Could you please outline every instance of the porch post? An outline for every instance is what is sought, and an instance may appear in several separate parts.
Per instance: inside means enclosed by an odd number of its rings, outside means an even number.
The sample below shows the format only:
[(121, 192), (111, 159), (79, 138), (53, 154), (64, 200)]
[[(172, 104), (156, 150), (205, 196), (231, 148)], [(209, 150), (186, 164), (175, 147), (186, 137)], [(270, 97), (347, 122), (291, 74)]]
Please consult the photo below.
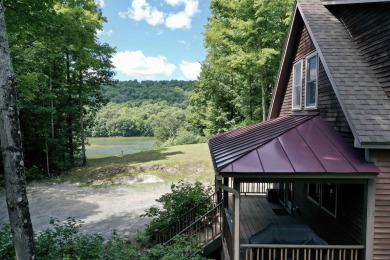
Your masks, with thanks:
[[(234, 257), (233, 258), (234, 260), (238, 260), (240, 256), (240, 216), (239, 218), (240, 210), (240, 197), (234, 195), (234, 221), (233, 242), (233, 253)], [(238, 193), (239, 195), (240, 191), (240, 183), (238, 179), (234, 178), (234, 182), (233, 184), (234, 188)]]
[[(228, 208), (228, 202), (229, 204), (228, 200), (229, 194), (227, 191), (223, 190), (223, 204), (224, 208)], [(229, 177), (224, 177), (223, 179), (223, 183), (225, 186), (229, 186)]]
[(368, 260), (373, 258), (374, 233), (375, 215), (375, 195), (376, 183), (376, 179), (368, 179), (365, 192), (366, 194), (366, 217), (365, 240), (365, 257), (364, 259)]

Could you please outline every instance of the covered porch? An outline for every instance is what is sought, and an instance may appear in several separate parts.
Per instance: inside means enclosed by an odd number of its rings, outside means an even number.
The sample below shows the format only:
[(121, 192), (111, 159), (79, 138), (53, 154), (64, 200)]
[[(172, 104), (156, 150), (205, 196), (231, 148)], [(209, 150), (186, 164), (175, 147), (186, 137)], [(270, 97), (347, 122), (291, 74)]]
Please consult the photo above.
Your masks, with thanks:
[[(325, 259), (341, 259), (360, 260), (371, 254), (375, 185), (376, 175), (379, 171), (377, 167), (365, 161), (363, 156), (344, 141), (342, 137), (317, 113), (302, 115), (290, 115), (228, 132), (211, 138), (209, 144), (216, 173), (216, 184), (223, 192), (223, 206), (222, 215), (224, 255), (226, 259), (310, 259), (314, 260)], [(269, 224), (281, 225), (285, 228), (292, 224), (303, 224), (326, 242), (317, 245), (311, 241), (292, 242), (284, 241), (261, 243), (250, 242), (250, 237), (266, 228)], [(275, 198), (270, 202), (264, 196), (271, 188)], [(250, 193), (247, 189), (248, 185), (252, 187)]]
[[(367, 197), (368, 185), (367, 180), (333, 180), (333, 183), (341, 186), (339, 191), (345, 187), (363, 191), (359, 199), (350, 202), (346, 201), (340, 204), (352, 204), (347, 210), (352, 210), (351, 214), (347, 214), (346, 210), (338, 212), (337, 216), (325, 209), (320, 208), (311, 198), (305, 198), (306, 201), (300, 201), (298, 187), (307, 187), (307, 180), (303, 178), (300, 182), (296, 182), (291, 186), (294, 190), (291, 199), (291, 204), (278, 195), (278, 201), (270, 201), (266, 194), (267, 190), (252, 191), (251, 193), (244, 192), (243, 187), (256, 185), (266, 187), (273, 190), (278, 190), (279, 183), (265, 183), (241, 182), (236, 178), (236, 186), (230, 177), (228, 182), (225, 178), (225, 183), (230, 185), (226, 186), (220, 183), (219, 187), (223, 190), (224, 204), (224, 209), (222, 210), (223, 240), (225, 255), (229, 255), (228, 259), (297, 259), (328, 260), (345, 259), (352, 260), (365, 259), (367, 216), (367, 204), (362, 201)], [(307, 226), (318, 236), (326, 242), (326, 244), (311, 244), (310, 242), (302, 244), (286, 243), (256, 243), (250, 242), (250, 238), (256, 234), (266, 229), (269, 225), (291, 226), (295, 227), (298, 223)], [(304, 205), (307, 202), (312, 207), (318, 207), (317, 211)], [(237, 191), (233, 186), (240, 187)], [(345, 217), (352, 214), (358, 215)]]

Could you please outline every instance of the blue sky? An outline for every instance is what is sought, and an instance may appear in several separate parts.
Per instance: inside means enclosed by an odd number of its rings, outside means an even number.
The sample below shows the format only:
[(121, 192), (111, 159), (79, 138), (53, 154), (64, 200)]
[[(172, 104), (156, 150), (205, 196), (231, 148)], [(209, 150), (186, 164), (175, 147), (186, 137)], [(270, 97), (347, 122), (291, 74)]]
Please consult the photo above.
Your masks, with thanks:
[(116, 80), (130, 80), (134, 79), (141, 80), (168, 80), (172, 79), (193, 80), (200, 74), (200, 62), (204, 60), (206, 54), (203, 44), (203, 37), (204, 27), (210, 14), (209, 5), (211, 0), (94, 0), (102, 7), (103, 15), (109, 20), (104, 25), (104, 29), (98, 32), (98, 36), (101, 42), (105, 42), (116, 48), (117, 52), (113, 58), (113, 63), (116, 67)]

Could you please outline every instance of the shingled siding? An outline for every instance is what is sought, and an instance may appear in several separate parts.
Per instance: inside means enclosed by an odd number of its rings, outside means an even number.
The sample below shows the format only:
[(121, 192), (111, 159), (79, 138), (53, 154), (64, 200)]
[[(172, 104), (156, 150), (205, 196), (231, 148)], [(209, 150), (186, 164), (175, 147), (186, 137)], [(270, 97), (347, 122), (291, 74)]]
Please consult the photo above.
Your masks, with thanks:
[(388, 97), (390, 97), (390, 11), (390, 3), (385, 4), (345, 6), (338, 11), (338, 14), (353, 37), (354, 40), (364, 55), (367, 61), (373, 70), (378, 80)]
[(321, 114), (328, 123), (337, 131), (341, 134), (348, 143), (353, 143), (353, 135), (346, 118), (334, 91), (332, 87), (328, 77), (324, 69), (323, 65), (320, 60), (319, 64), (318, 87), (318, 108)]
[(382, 150), (377, 152), (377, 162), (375, 163), (381, 171), (377, 178), (376, 191), (375, 213), (374, 236), (374, 260), (388, 260), (390, 255), (390, 151)]
[[(323, 63), (319, 62), (318, 88), (318, 108), (321, 114), (329, 124), (333, 126), (349, 143), (353, 143), (353, 136), (343, 112), (322, 64)], [(300, 38), (299, 45), (294, 59), (294, 63), (300, 60), (303, 60), (303, 82), (305, 82), (305, 60), (306, 56), (315, 50), (314, 44), (311, 40), (306, 27), (303, 28), (299, 36)], [(281, 108), (280, 115), (286, 115), (291, 114), (292, 108), (292, 80), (293, 82), (292, 65), (291, 67), (288, 84), (286, 88), (282, 106)], [(302, 96), (302, 105), (305, 99), (304, 95), (305, 93), (305, 85), (303, 84), (302, 87), (303, 98)]]
[(321, 238), (325, 239), (329, 244), (338, 245), (347, 245), (362, 244), (363, 239), (364, 203), (364, 186), (361, 184), (339, 184), (338, 191), (338, 201), (336, 217), (333, 216), (322, 208), (316, 203), (307, 197), (307, 184), (294, 184), (294, 195), (293, 202), (299, 209), (300, 216), (304, 222), (309, 224)]
[[(303, 73), (302, 78), (304, 83), (305, 73), (305, 57), (312, 52), (315, 51), (315, 47), (313, 43), (310, 38), (309, 34), (306, 28), (307, 27), (303, 27), (299, 37), (300, 37), (299, 44), (293, 63), (303, 59), (304, 60), (303, 65)], [(283, 102), (283, 104), (280, 111), (280, 115), (286, 115), (291, 114), (292, 102), (292, 83), (293, 79), (292, 68), (292, 63), (291, 65), (291, 69), (289, 73), (289, 79), (287, 87), (285, 91)], [(302, 87), (302, 93), (304, 94), (305, 93), (304, 89), (306, 88), (303, 84)], [(304, 97), (303, 96), (302, 103), (304, 99)]]

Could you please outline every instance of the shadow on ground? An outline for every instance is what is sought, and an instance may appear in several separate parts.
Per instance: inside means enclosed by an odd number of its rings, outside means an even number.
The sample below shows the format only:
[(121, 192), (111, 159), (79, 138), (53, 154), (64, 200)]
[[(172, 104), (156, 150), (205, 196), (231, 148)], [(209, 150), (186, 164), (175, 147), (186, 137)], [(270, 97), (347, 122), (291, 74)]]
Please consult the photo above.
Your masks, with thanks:
[(152, 161), (162, 160), (166, 159), (170, 156), (173, 156), (178, 154), (182, 154), (184, 153), (180, 151), (174, 152), (164, 152), (168, 150), (166, 148), (160, 148), (160, 149), (145, 151), (137, 153), (120, 156), (114, 156), (102, 158), (92, 159), (88, 159), (88, 163), (92, 165), (93, 164), (102, 164), (106, 165), (115, 164), (119, 164), (124, 162), (129, 163), (146, 163)]

